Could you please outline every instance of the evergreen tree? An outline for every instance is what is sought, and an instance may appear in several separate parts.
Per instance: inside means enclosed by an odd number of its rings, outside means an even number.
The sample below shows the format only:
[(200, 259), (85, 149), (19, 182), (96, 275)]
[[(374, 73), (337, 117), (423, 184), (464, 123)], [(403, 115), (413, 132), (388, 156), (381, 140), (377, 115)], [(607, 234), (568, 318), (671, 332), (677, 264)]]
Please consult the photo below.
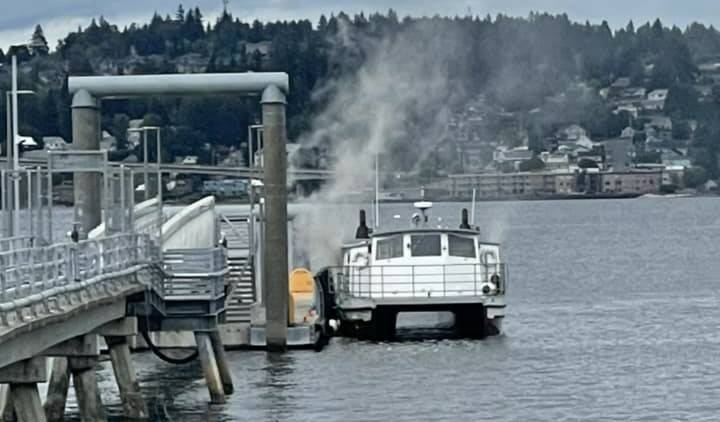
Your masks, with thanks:
[(30, 45), (33, 53), (39, 55), (44, 56), (49, 53), (49, 49), (48, 44), (43, 32), (41, 25), (37, 25), (33, 34)]

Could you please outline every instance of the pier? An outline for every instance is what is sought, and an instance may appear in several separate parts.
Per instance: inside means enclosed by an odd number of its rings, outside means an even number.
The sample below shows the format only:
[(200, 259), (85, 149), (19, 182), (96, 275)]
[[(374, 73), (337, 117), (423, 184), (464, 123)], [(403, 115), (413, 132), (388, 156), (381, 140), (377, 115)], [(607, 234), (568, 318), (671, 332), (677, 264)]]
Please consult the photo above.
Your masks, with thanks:
[[(199, 358), (211, 403), (223, 403), (234, 388), (224, 349), (221, 325), (228, 318), (246, 324), (246, 337), (261, 335), (267, 350), (284, 351), (288, 342), (288, 223), (286, 198), (285, 95), (290, 90), (286, 73), (251, 73), (245, 74), (70, 77), (69, 92), (72, 96), (73, 150), (49, 154), (49, 160), (30, 170), (13, 166), (2, 172), (3, 236), (0, 240), (0, 384), (4, 384), (0, 405), (4, 413), (23, 421), (53, 421), (62, 419), (71, 378), (76, 393), (82, 421), (106, 421), (95, 372), (102, 351), (109, 353), (126, 417), (134, 419), (148, 418), (148, 410), (139, 388), (131, 357), (131, 344), (142, 343), (165, 361), (180, 364)], [(260, 95), (265, 136), (264, 195), (262, 226), (262, 258), (256, 256), (252, 236), (257, 236), (254, 216), (217, 216), (213, 198), (202, 200), (167, 220), (163, 210), (162, 171), (178, 171), (157, 163), (150, 168), (157, 173), (157, 197), (135, 205), (134, 167), (110, 165), (105, 151), (99, 151), (101, 101), (149, 95), (191, 95), (196, 94)], [(52, 175), (59, 172), (74, 174), (74, 223), (68, 239), (54, 236)], [(190, 333), (195, 351), (182, 360), (166, 356), (158, 345), (165, 333)], [(254, 268), (260, 263), (263, 283), (259, 296), (254, 281)], [(48, 382), (48, 394), (44, 401), (40, 396), (38, 384)], [(19, 200), (20, 178), (24, 180), (27, 199)], [(248, 178), (258, 176), (257, 170), (246, 169)], [(220, 229), (230, 235), (221, 239)], [(307, 177), (324, 177), (316, 172)], [(245, 243), (247, 251), (238, 253)]]

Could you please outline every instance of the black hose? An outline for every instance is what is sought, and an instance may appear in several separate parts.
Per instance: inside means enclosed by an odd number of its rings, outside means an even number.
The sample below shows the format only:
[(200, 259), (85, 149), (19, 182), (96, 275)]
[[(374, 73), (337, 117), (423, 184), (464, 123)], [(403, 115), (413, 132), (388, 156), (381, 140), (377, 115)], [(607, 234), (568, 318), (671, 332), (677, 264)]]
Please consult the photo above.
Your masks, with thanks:
[(172, 364), (181, 365), (189, 363), (195, 360), (199, 356), (199, 352), (196, 350), (186, 357), (182, 358), (173, 358), (168, 356), (164, 354), (153, 344), (147, 331), (140, 331), (146, 343), (150, 349), (157, 357), (166, 362)]

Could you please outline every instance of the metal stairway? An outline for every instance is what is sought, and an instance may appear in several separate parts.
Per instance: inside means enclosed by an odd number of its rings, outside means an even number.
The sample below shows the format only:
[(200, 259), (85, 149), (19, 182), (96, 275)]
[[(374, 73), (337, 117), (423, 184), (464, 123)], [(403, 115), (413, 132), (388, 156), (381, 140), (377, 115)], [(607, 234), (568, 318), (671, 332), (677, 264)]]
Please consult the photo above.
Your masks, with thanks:
[(254, 280), (254, 264), (251, 259), (249, 235), (250, 226), (248, 215), (228, 215), (222, 214), (220, 218), (220, 230), (224, 234), (227, 244), (228, 262), (229, 272), (228, 277), (230, 289), (226, 303), (226, 323), (250, 323), (251, 317), (251, 306), (256, 300), (256, 296)]

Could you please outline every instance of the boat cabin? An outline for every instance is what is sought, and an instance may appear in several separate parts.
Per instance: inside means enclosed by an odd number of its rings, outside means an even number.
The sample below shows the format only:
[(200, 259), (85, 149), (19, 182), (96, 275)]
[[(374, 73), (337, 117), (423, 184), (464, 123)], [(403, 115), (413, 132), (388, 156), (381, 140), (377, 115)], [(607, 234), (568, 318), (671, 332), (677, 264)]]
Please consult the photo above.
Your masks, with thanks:
[(446, 229), (417, 228), (406, 230), (390, 231), (374, 233), (369, 238), (344, 247), (343, 259), (345, 286), (353, 296), (361, 295), (374, 298), (401, 297), (473, 296), (500, 292), (503, 287), (500, 280), (504, 278), (504, 267), (500, 260), (500, 248), (498, 244), (481, 241), (478, 231), (462, 229)]

